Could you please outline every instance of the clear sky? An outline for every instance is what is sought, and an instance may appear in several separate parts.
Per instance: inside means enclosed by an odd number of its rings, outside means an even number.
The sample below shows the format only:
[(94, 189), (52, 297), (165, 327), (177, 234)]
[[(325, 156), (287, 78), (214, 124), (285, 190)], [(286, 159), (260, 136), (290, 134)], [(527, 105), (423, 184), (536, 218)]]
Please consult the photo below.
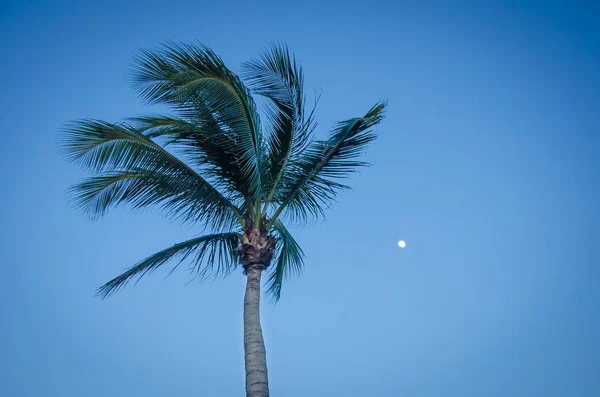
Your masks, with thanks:
[[(189, 276), (182, 270), (165, 279), (166, 269), (104, 301), (94, 297), (95, 288), (145, 256), (194, 235), (198, 231), (169, 222), (153, 211), (134, 215), (119, 209), (98, 222), (90, 222), (69, 205), (65, 189), (86, 174), (64, 161), (56, 145), (60, 129), (66, 121), (87, 117), (114, 121), (155, 111), (141, 104), (129, 88), (127, 71), (134, 51), (169, 40), (200, 41), (213, 47), (234, 71), (273, 40), (286, 41), (305, 67), (307, 93), (322, 93), (318, 114), (321, 135), (337, 120), (360, 115), (378, 100), (389, 100), (388, 117), (366, 157), (374, 166), (353, 177), (354, 191), (344, 194), (322, 224), (294, 231), (307, 256), (305, 274), (285, 285), (279, 305), (262, 305), (272, 396), (330, 396), (591, 397), (600, 395), (600, 289), (600, 203), (600, 44), (599, 9), (570, 2), (564, 4), (516, 2), (475, 6), (460, 2), (406, 4), (371, 1), (336, 7), (332, 2), (250, 2), (246, 4), (174, 0), (165, 2), (4, 2), (0, 8), (0, 110), (2, 194), (0, 207), (3, 286), (0, 290), (0, 395), (8, 397), (242, 396), (243, 388), (242, 304), (244, 281), (241, 271), (220, 282), (185, 285)], [(408, 243), (402, 251), (396, 244), (400, 238)]]

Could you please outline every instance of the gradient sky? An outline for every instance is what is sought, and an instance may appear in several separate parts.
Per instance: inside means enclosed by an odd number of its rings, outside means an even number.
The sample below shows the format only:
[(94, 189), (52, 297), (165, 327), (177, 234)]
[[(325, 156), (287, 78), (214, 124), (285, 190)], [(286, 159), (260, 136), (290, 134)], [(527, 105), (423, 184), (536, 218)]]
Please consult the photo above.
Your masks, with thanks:
[[(213, 47), (234, 71), (273, 40), (286, 41), (305, 67), (307, 94), (323, 93), (317, 114), (322, 135), (335, 121), (363, 114), (377, 100), (389, 100), (388, 118), (365, 158), (374, 165), (353, 178), (354, 191), (344, 194), (323, 223), (294, 231), (307, 256), (305, 274), (285, 285), (279, 305), (263, 304), (262, 318), (267, 347), (272, 396), (330, 396), (591, 397), (600, 395), (600, 270), (600, 172), (600, 40), (599, 11), (582, 5), (520, 2), (480, 5), (421, 2), (410, 4), (371, 1), (338, 7), (323, 2), (251, 2), (247, 4), (174, 1), (138, 4), (122, 2), (4, 2), (0, 8), (2, 142), (0, 159), (3, 286), (0, 290), (0, 395), (8, 397), (243, 396), (242, 301), (245, 281), (240, 271), (223, 281), (185, 286), (188, 275), (182, 270), (165, 279), (167, 268), (104, 301), (93, 296), (97, 287), (143, 257), (194, 235), (197, 231), (165, 220), (155, 211), (133, 214), (117, 209), (98, 222), (90, 222), (70, 206), (65, 190), (85, 174), (65, 161), (56, 146), (60, 128), (67, 121), (87, 117), (116, 121), (155, 110), (142, 105), (128, 86), (128, 69), (134, 51), (169, 40), (200, 41)], [(407, 241), (406, 249), (397, 248), (399, 238)]]

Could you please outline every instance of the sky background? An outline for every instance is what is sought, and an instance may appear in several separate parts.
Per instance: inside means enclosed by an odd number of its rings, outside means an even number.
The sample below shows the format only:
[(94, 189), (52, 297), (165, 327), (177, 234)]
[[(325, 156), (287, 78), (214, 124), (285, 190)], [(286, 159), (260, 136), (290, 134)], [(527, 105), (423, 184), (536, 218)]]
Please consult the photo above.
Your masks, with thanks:
[[(599, 9), (574, 2), (433, 3), (367, 2), (335, 7), (332, 2), (172, 2), (4, 2), (0, 7), (1, 92), (0, 205), (3, 286), (0, 290), (0, 395), (10, 397), (241, 396), (244, 392), (242, 305), (245, 280), (240, 271), (223, 281), (185, 286), (189, 276), (182, 270), (165, 279), (167, 268), (104, 301), (93, 296), (96, 288), (143, 257), (194, 235), (198, 231), (163, 219), (157, 211), (133, 215), (117, 209), (100, 221), (90, 222), (69, 205), (66, 189), (86, 174), (64, 160), (57, 145), (61, 127), (70, 120), (89, 117), (114, 121), (155, 111), (141, 103), (129, 88), (128, 72), (133, 53), (169, 40), (200, 41), (213, 47), (234, 71), (274, 40), (286, 41), (305, 68), (307, 94), (322, 93), (317, 115), (321, 137), (335, 121), (364, 114), (377, 100), (389, 100), (388, 117), (365, 158), (374, 165), (352, 178), (353, 191), (342, 195), (324, 223), (293, 231), (307, 255), (305, 273), (284, 286), (279, 305), (263, 304), (262, 311), (272, 396), (459, 396), (463, 397), (548, 396), (590, 397), (600, 395), (600, 294), (599, 285), (600, 195), (600, 42)], [(400, 238), (408, 243), (402, 251), (396, 244)]]

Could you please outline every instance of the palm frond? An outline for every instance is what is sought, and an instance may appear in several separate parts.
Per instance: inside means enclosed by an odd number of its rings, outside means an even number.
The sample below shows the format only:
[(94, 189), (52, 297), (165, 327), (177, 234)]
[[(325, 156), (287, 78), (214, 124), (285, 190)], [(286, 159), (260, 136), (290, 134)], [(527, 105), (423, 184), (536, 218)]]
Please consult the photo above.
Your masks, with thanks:
[(280, 298), (282, 285), (284, 280), (289, 278), (294, 275), (298, 275), (302, 272), (304, 259), (304, 254), (301, 248), (280, 220), (276, 220), (273, 225), (273, 230), (276, 236), (277, 246), (273, 270), (271, 272), (267, 281), (267, 292), (273, 302), (277, 302)]
[[(110, 206), (129, 200), (134, 200), (138, 208), (172, 197), (170, 210), (194, 210), (184, 217), (191, 219), (193, 214), (196, 221), (218, 222), (228, 215), (242, 221), (239, 211), (234, 204), (192, 168), (143, 134), (129, 126), (113, 124), (94, 120), (87, 120), (73, 123), (67, 128), (63, 144), (70, 160), (102, 175), (74, 187), (78, 202), (89, 211), (97, 210), (100, 217)], [(181, 197), (184, 201), (180, 204), (175, 202), (176, 197)]]
[(197, 119), (190, 121), (183, 118), (164, 115), (159, 115), (131, 118), (131, 122), (136, 128), (149, 138), (164, 139), (166, 145), (174, 146), (186, 156), (192, 164), (202, 169), (204, 175), (213, 177), (212, 181), (217, 184), (219, 188), (225, 190), (229, 198), (234, 197), (238, 199), (251, 196), (247, 184), (247, 178), (241, 171), (240, 166), (235, 157), (227, 148), (235, 147), (236, 143), (228, 134), (223, 133), (217, 123), (207, 114), (204, 120)]
[(304, 112), (303, 73), (301, 68), (286, 46), (275, 44), (257, 58), (244, 64), (244, 71), (243, 76), (253, 92), (268, 99), (266, 109), (266, 113), (270, 130), (267, 135), (268, 161), (268, 167), (267, 174), (263, 181), (267, 193), (265, 211), (284, 175), (288, 169), (286, 165), (290, 159), (302, 152), (309, 142), (314, 124), (312, 114), (305, 120)]
[(312, 217), (318, 217), (323, 215), (324, 207), (330, 206), (335, 197), (340, 191), (349, 188), (336, 180), (348, 177), (350, 173), (356, 172), (358, 168), (368, 164), (357, 159), (370, 143), (377, 137), (371, 128), (379, 123), (383, 118), (384, 103), (380, 103), (369, 110), (365, 116), (338, 123), (328, 140), (312, 142), (299, 160), (292, 165), (292, 170), (284, 182), (278, 194), (280, 205), (271, 218), (271, 223), (276, 220), (285, 209), (285, 215), (294, 220), (305, 221)]
[(237, 264), (235, 250), (239, 242), (239, 234), (234, 232), (202, 236), (180, 243), (156, 253), (144, 259), (120, 275), (111, 280), (98, 289), (97, 294), (103, 298), (105, 298), (126, 285), (133, 278), (138, 277), (138, 281), (145, 275), (152, 272), (172, 259), (179, 258), (179, 262), (171, 269), (172, 273), (186, 258), (191, 258), (190, 271), (192, 276), (201, 280), (212, 277), (226, 276), (236, 268)]
[(199, 119), (203, 122), (215, 122), (225, 139), (221, 142), (222, 149), (231, 155), (245, 177), (246, 188), (255, 197), (260, 197), (262, 193), (263, 144), (260, 129), (260, 119), (253, 99), (249, 91), (237, 76), (226, 67), (220, 57), (206, 46), (170, 43), (155, 51), (143, 50), (136, 59), (133, 72), (133, 85), (141, 97), (152, 103), (166, 103), (172, 106), (179, 114), (188, 119)]
[(188, 175), (177, 172), (168, 172), (157, 173), (139, 168), (139, 170), (108, 172), (88, 178), (69, 189), (75, 205), (86, 215), (93, 219), (97, 219), (105, 215), (110, 208), (124, 204), (128, 204), (132, 210), (139, 210), (154, 205), (159, 207), (166, 216), (187, 223), (195, 223), (202, 221), (212, 230), (227, 230), (240, 225), (235, 213), (230, 207), (222, 205), (216, 205), (205, 199), (207, 195), (206, 188)]

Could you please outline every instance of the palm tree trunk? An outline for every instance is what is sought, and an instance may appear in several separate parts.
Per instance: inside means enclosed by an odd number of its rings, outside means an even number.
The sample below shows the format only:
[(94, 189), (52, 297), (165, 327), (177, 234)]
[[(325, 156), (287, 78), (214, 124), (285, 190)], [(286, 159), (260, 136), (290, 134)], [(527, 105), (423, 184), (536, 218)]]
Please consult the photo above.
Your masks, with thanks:
[(262, 269), (255, 266), (249, 266), (246, 271), (247, 275), (247, 283), (244, 302), (244, 339), (246, 382), (246, 393), (247, 397), (269, 397), (267, 368), (266, 361), (266, 353), (260, 320), (260, 313), (259, 309), (260, 299), (260, 284)]

